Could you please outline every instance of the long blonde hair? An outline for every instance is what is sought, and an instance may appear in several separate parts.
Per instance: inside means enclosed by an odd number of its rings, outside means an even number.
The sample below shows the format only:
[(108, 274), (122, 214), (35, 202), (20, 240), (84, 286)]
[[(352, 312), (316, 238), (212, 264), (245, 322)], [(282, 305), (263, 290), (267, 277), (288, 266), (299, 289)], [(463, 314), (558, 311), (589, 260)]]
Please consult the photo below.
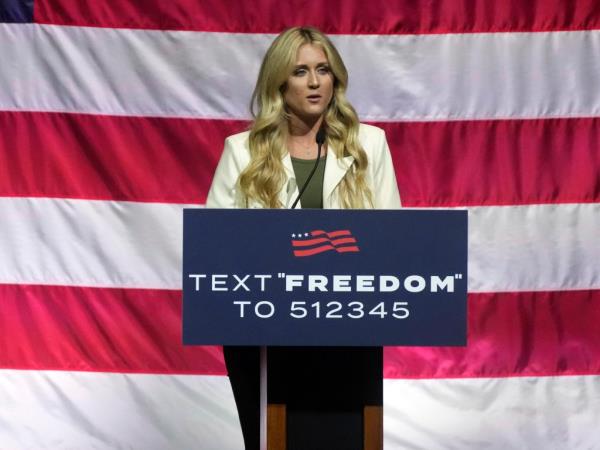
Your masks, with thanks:
[(263, 207), (276, 208), (283, 207), (278, 197), (286, 178), (285, 171), (282, 161), (285, 154), (289, 115), (286, 111), (283, 94), (289, 77), (295, 64), (299, 48), (306, 43), (319, 46), (326, 55), (334, 80), (333, 97), (325, 113), (323, 123), (327, 136), (328, 147), (336, 150), (338, 159), (345, 156), (354, 156), (353, 166), (347, 171), (338, 188), (342, 208), (361, 208), (372, 206), (372, 195), (366, 182), (367, 156), (358, 139), (359, 122), (356, 112), (345, 96), (348, 82), (347, 70), (338, 52), (329, 39), (317, 29), (309, 27), (294, 27), (284, 31), (274, 40), (263, 59), (255, 89), (252, 96), (251, 109), (254, 119), (250, 129), (249, 144), (251, 159), (249, 164), (240, 175), (238, 183), (247, 204), (252, 200), (259, 202)]

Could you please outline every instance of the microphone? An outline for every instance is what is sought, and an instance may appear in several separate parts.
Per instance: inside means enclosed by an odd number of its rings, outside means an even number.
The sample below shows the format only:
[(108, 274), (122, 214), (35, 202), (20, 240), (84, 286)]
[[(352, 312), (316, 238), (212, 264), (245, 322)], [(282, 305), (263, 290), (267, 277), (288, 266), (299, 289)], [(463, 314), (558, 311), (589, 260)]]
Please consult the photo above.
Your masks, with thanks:
[(316, 142), (318, 146), (318, 152), (316, 161), (307, 179), (301, 189), (296, 199), (290, 209), (295, 209), (296, 206), (308, 185), (316, 170), (320, 160), (321, 154), (321, 149), (326, 139), (326, 134), (325, 130), (322, 126), (318, 131), (316, 135)]
[(316, 135), (316, 142), (319, 146), (319, 150), (320, 152), (321, 145), (324, 144), (324, 143), (326, 139), (326, 133), (324, 128), (322, 126), (318, 131)]

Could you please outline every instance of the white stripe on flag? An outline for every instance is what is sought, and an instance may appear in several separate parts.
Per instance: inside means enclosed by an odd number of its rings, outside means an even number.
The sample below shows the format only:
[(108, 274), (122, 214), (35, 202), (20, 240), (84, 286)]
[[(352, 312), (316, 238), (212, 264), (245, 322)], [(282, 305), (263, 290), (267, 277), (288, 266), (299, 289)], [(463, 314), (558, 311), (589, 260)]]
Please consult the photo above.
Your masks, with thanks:
[(0, 429), (0, 449), (117, 449), (226, 449), (237, 450), (243, 447), (241, 432), (229, 379), (223, 376), (159, 375), (119, 374), (84, 372), (0, 370)]
[(183, 205), (174, 204), (144, 203), (36, 198), (0, 198), (0, 208), (5, 208), (0, 226), (0, 283), (65, 285), (99, 287), (125, 287), (134, 288), (181, 289)]
[[(248, 104), (262, 55), (274, 36), (267, 34), (245, 34), (119, 29), (46, 25), (0, 24), (0, 51), (6, 63), (0, 73), (0, 110), (61, 111), (97, 114), (242, 119), (248, 118)], [(382, 121), (597, 116), (600, 112), (600, 30), (557, 32), (412, 35), (332, 35), (344, 58), (351, 76), (349, 95), (363, 120)]]
[(469, 208), (469, 283), (468, 288), (470, 292), (490, 292), (592, 289), (600, 289), (600, 203), (583, 204), (561, 204), (479, 207)]
[(437, 450), (487, 449), (491, 450), (520, 449), (595, 449), (599, 447), (598, 428), (600, 421), (600, 375), (588, 376), (532, 377), (469, 379), (403, 380), (393, 379), (384, 379), (384, 445), (386, 450), (422, 449)]
[[(182, 205), (168, 204), (33, 198), (0, 198), (0, 207), (4, 215), (0, 225), (0, 283), (172, 289), (181, 289)], [(600, 254), (600, 204), (542, 205), (474, 207), (469, 210), (469, 292), (529, 291), (600, 288), (600, 266), (597, 259)]]

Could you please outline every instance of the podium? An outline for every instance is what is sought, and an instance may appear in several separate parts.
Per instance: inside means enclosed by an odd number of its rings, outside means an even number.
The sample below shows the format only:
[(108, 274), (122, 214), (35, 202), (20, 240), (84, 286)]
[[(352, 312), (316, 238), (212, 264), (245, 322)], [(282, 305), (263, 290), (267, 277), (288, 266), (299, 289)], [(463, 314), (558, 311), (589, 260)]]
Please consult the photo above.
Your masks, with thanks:
[[(467, 212), (463, 210), (360, 210), (185, 209), (184, 214), (183, 288), (183, 337), (185, 345), (261, 346), (261, 389), (263, 434), (270, 449), (286, 449), (286, 418), (288, 410), (285, 399), (267, 405), (267, 393), (278, 371), (269, 367), (267, 347), (375, 347), (404, 345), (437, 346), (466, 346), (467, 238)], [(382, 448), (383, 424), (381, 404), (365, 404), (363, 410), (363, 448)], [(279, 397), (271, 388), (271, 398)]]
[[(383, 438), (382, 408), (383, 396), (383, 347), (268, 347), (268, 372), (267, 405), (269, 448), (285, 449), (289, 437), (292, 449), (316, 448), (312, 434), (319, 433), (318, 448), (369, 449), (379, 449)], [(317, 374), (312, 375), (303, 370), (304, 365), (318, 370)]]

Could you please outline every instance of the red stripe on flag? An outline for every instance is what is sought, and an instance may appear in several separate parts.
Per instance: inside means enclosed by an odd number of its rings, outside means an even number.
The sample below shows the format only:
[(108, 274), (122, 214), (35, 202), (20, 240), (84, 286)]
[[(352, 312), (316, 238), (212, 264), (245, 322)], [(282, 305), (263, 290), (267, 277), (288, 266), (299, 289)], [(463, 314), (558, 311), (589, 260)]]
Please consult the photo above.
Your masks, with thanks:
[(598, 336), (598, 325), (600, 321), (600, 290), (586, 291), (566, 291), (478, 294), (470, 294), (468, 298), (468, 347), (390, 347), (385, 349), (384, 378), (434, 378), (534, 376), (600, 374), (600, 340)]
[(571, 119), (469, 121), (382, 123), (376, 124), (385, 129), (393, 153), (397, 177), (404, 206), (508, 205), (522, 204), (600, 202), (600, 184), (598, 180), (598, 143), (600, 139), (600, 118), (575, 118)]
[(508, 31), (542, 31), (587, 29), (600, 28), (600, 6), (596, 0), (533, 0), (525, 2), (491, 2), (487, 0), (471, 0), (459, 3), (453, 0), (438, 0), (432, 8), (431, 2), (372, 0), (368, 2), (357, 0), (314, 0), (308, 3), (303, 0), (238, 0), (232, 3), (219, 0), (174, 0), (167, 2), (159, 0), (97, 0), (85, 2), (78, 0), (35, 0), (34, 21), (41, 23), (119, 28), (162, 29), (247, 33), (278, 33), (283, 29), (294, 25), (313, 24), (328, 33), (357, 34), (396, 34), (493, 32)]
[[(50, 286), (0, 285), (0, 327), (1, 367), (10, 369), (61, 370), (117, 372), (225, 374), (225, 370), (220, 349), (216, 347), (181, 346), (181, 292), (175, 291), (83, 288)], [(468, 344), (467, 348), (445, 347), (390, 347), (385, 350), (385, 378), (425, 378), (482, 377), (600, 374), (600, 342), (597, 338), (600, 319), (600, 290), (580, 291), (479, 294), (469, 294)]]
[(225, 136), (244, 130), (248, 123), (237, 121), (219, 121), (170, 118), (104, 116), (77, 114), (20, 112), (0, 112), (0, 190), (0, 196), (51, 197), (181, 203), (200, 203), (205, 201), (215, 168), (223, 148)]
[(224, 375), (226, 372), (220, 347), (182, 346), (182, 304), (181, 291), (92, 288), (26, 285), (0, 285), (0, 368), (16, 369), (91, 371), (108, 372)]
[[(166, 118), (101, 116), (74, 114), (18, 112), (0, 112), (0, 196), (56, 197), (177, 203), (204, 203), (226, 136), (244, 129), (248, 123), (236, 121)], [(386, 130), (395, 163), (403, 204), (409, 206), (502, 205), (516, 204), (600, 202), (600, 185), (597, 181), (598, 149), (595, 143), (600, 142), (600, 117), (570, 119), (426, 122), (378, 123)], [(158, 167), (161, 176), (155, 176)]]

